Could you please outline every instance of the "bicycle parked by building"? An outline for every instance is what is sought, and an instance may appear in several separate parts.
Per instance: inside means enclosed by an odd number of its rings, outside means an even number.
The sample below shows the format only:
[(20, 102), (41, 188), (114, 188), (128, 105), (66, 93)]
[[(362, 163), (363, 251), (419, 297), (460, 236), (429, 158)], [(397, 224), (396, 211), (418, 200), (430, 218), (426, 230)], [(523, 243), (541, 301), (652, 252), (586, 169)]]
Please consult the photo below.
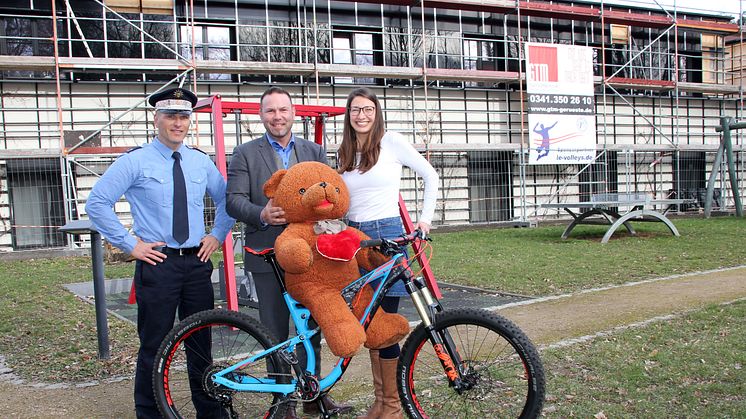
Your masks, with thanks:
[[(341, 292), (349, 304), (354, 304), (357, 290), (380, 278), (374, 296), (361, 319), (364, 328), (369, 324), (387, 289), (397, 280), (403, 280), (421, 321), (405, 341), (398, 364), (397, 379), (403, 410), (412, 418), (536, 418), (543, 406), (545, 387), (543, 368), (537, 351), (526, 335), (511, 321), (491, 311), (469, 308), (447, 309), (433, 295), (422, 278), (414, 275), (403, 248), (414, 241), (426, 244), (429, 239), (416, 230), (410, 235), (391, 240), (369, 240), (360, 244), (365, 247), (376, 247), (391, 258), (388, 262), (354, 281)], [(341, 379), (352, 358), (340, 358), (327, 376), (317, 377), (313, 373), (317, 360), (310, 355), (306, 367), (299, 365), (295, 352), (298, 345), (303, 345), (307, 354), (313, 354), (309, 337), (321, 332), (319, 328), (309, 329), (310, 312), (287, 294), (272, 248), (258, 252), (247, 249), (272, 265), (298, 334), (278, 344), (258, 321), (243, 313), (219, 309), (198, 313), (178, 323), (164, 340), (157, 354), (154, 372), (154, 391), (161, 411), (168, 419), (197, 417), (191, 398), (191, 388), (200, 386), (223, 407), (220, 416), (235, 418), (284, 417), (287, 401), (316, 401)], [(193, 347), (192, 337), (200, 333), (211, 333), (211, 347)], [(197, 357), (202, 371), (188, 371), (186, 357)], [(331, 417), (322, 404), (318, 403), (322, 417)]]

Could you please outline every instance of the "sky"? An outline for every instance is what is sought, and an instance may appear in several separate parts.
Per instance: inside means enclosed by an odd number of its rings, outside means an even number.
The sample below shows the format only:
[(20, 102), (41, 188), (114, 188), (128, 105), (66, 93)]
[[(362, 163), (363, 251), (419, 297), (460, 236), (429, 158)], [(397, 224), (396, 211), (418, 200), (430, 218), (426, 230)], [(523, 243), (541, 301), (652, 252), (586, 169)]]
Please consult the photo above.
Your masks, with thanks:
[[(695, 11), (718, 12), (723, 12), (734, 16), (738, 16), (741, 10), (746, 11), (746, 0), (658, 0), (658, 4), (665, 6), (672, 6), (675, 4), (677, 8), (689, 8)], [(610, 5), (616, 3), (620, 4), (641, 5), (652, 7), (658, 7), (655, 0), (604, 0), (604, 5)], [(601, 0), (589, 0), (592, 2), (601, 3)]]

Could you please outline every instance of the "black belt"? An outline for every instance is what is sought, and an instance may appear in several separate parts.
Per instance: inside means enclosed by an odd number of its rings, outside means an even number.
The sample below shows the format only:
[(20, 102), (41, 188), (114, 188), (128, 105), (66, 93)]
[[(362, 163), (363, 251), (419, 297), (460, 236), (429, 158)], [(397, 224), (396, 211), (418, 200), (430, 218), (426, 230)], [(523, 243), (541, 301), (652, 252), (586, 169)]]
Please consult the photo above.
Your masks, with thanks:
[(181, 256), (195, 254), (199, 253), (200, 247), (180, 248), (174, 248), (163, 246), (165, 247), (157, 247), (153, 249), (168, 255), (177, 255)]

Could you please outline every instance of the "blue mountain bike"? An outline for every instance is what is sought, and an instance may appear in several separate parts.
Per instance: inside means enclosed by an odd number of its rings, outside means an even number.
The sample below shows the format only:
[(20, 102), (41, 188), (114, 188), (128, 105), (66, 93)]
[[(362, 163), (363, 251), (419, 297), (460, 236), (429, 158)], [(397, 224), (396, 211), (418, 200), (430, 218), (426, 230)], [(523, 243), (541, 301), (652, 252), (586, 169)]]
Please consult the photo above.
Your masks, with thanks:
[[(368, 240), (361, 245), (376, 248), (392, 259), (352, 283), (341, 292), (350, 305), (354, 302), (357, 291), (371, 282), (377, 283), (374, 295), (361, 320), (364, 327), (368, 326), (385, 293), (396, 280), (403, 280), (421, 321), (405, 341), (398, 364), (397, 383), (403, 409), (410, 418), (534, 418), (539, 415), (544, 401), (544, 372), (538, 353), (526, 335), (512, 322), (488, 310), (462, 308), (446, 310), (432, 294), (421, 277), (413, 276), (404, 248), (415, 240), (430, 240), (418, 231), (392, 240)], [(340, 358), (327, 376), (318, 377), (313, 372), (318, 361), (314, 358), (310, 338), (320, 332), (319, 328), (309, 328), (310, 312), (287, 294), (272, 248), (253, 254), (262, 255), (273, 268), (296, 328), (296, 335), (279, 344), (257, 320), (243, 313), (221, 309), (208, 310), (193, 315), (178, 323), (165, 338), (156, 356), (153, 378), (154, 391), (161, 413), (168, 418), (217, 417), (242, 418), (284, 418), (288, 401), (305, 402), (317, 401), (322, 418), (332, 416), (319, 400), (341, 379), (352, 358)], [(309, 355), (307, 365), (300, 365), (295, 352), (300, 344)]]

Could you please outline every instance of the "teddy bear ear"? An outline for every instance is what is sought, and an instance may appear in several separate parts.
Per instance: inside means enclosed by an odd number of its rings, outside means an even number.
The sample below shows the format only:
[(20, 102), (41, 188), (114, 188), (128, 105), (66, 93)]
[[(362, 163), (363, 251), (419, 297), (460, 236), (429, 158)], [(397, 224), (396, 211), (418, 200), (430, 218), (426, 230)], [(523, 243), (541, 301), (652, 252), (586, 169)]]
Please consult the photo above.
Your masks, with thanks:
[(266, 197), (270, 199), (274, 197), (278, 187), (282, 179), (288, 171), (286, 169), (282, 169), (275, 172), (265, 183), (263, 187), (263, 191)]

